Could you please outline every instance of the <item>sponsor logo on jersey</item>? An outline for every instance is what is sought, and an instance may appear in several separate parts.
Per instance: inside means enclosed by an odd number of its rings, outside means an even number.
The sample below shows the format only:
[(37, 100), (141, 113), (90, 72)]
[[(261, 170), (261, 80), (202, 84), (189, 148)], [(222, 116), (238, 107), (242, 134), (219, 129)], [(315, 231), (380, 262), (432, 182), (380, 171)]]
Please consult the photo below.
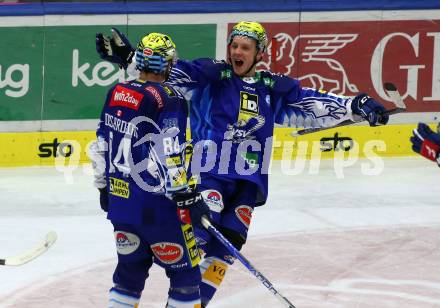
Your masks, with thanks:
[(176, 243), (164, 242), (159, 242), (161, 243), (157, 243), (150, 246), (156, 258), (165, 264), (173, 264), (179, 262), (182, 258), (184, 253), (183, 251), (183, 247), (180, 245)]
[(200, 260), (200, 255), (199, 250), (197, 246), (197, 242), (194, 234), (193, 227), (191, 224), (183, 224), (181, 227), (188, 255), (189, 255), (192, 267), (193, 267), (199, 264)]
[(230, 79), (232, 76), (232, 71), (230, 70), (222, 70), (221, 73), (221, 79)]
[(243, 88), (249, 91), (256, 91), (256, 89), (248, 86), (243, 86)]
[(219, 286), (224, 278), (228, 265), (224, 263), (217, 260), (213, 260), (211, 264), (203, 274), (202, 278), (203, 282), (204, 282), (216, 288)]
[(139, 88), (143, 86), (143, 84), (135, 81), (133, 82), (131, 82), (130, 85), (134, 87), (139, 87)]
[(166, 160), (166, 166), (169, 168), (179, 166), (182, 164), (181, 157), (179, 156), (173, 156), (171, 157), (167, 157)]
[(168, 169), (168, 173), (170, 178), (170, 184), (171, 188), (175, 189), (186, 185), (187, 183), (187, 174), (185, 168), (179, 167), (181, 168), (174, 168)]
[(114, 90), (112, 94), (109, 106), (113, 107), (114, 106), (120, 106), (136, 110), (138, 110), (140, 103), (143, 98), (144, 95), (133, 90), (117, 85)]
[(275, 84), (275, 82), (272, 78), (268, 78), (267, 77), (263, 78), (263, 83), (267, 86), (271, 88), (273, 88)]
[(120, 231), (119, 231), (114, 232), (114, 233), (117, 251), (118, 253), (123, 255), (127, 255), (137, 250), (140, 244), (140, 240), (138, 236), (134, 234), (126, 232)]
[(240, 101), (241, 111), (242, 111), (253, 114), (257, 114), (259, 113), (258, 102), (258, 95), (257, 95), (242, 91), (240, 91)]
[(238, 206), (235, 210), (235, 213), (236, 215), (243, 224), (244, 224), (248, 229), (251, 221), (253, 209), (251, 207), (244, 205), (240, 205), (242, 206)]
[(242, 158), (244, 159), (249, 166), (250, 168), (254, 168), (258, 166), (259, 159), (257, 153), (253, 153), (245, 152), (246, 153), (241, 153)]
[(173, 97), (176, 96), (175, 92), (168, 86), (163, 86), (164, 91), (168, 94), (169, 97)]
[(158, 106), (158, 108), (162, 108), (164, 105), (162, 98), (159, 92), (156, 88), (151, 86), (148, 86), (144, 89), (147, 91), (151, 93), (155, 99)]
[(171, 268), (175, 269), (184, 268), (188, 266), (188, 263), (187, 262), (183, 262), (185, 263), (174, 264), (170, 266)]
[(211, 211), (219, 213), (223, 210), (224, 206), (222, 198), (222, 196), (218, 191), (214, 190), (206, 190), (201, 192), (202, 195), (205, 202), (209, 207)]
[(129, 183), (122, 180), (115, 178), (111, 177), (109, 178), (110, 184), (110, 189), (109, 193), (115, 196), (116, 196), (128, 199), (130, 195), (129, 184)]

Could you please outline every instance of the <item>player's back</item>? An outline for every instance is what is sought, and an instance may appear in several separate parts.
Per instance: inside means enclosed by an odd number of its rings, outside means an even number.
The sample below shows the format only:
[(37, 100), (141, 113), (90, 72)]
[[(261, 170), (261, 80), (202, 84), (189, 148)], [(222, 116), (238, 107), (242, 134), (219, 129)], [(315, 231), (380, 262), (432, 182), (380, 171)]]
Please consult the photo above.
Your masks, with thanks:
[(172, 127), (178, 128), (177, 140), (185, 141), (185, 135), (187, 111), (186, 103), (182, 96), (172, 88), (159, 83), (136, 80), (115, 85), (108, 93), (97, 133), (98, 137), (104, 138), (108, 146), (106, 158), (106, 169), (109, 191), (109, 217), (115, 218), (123, 222), (132, 222), (141, 211), (141, 205), (147, 199), (157, 198), (157, 193), (163, 193), (163, 186), (166, 182), (164, 168), (161, 164), (161, 157), (170, 153), (159, 153), (165, 149), (156, 145), (163, 143), (159, 139)]

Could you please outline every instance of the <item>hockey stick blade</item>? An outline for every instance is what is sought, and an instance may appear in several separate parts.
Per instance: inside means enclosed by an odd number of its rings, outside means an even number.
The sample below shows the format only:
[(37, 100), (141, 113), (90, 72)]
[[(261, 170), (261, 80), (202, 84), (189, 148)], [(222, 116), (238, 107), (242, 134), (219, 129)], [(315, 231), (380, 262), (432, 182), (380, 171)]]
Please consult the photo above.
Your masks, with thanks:
[(42, 242), (25, 252), (19, 255), (8, 257), (4, 259), (0, 259), (0, 265), (11, 266), (19, 266), (31, 261), (39, 256), (48, 250), (55, 242), (57, 238), (57, 235), (55, 231), (51, 231), (46, 234), (45, 238)]
[[(384, 88), (387, 92), (396, 108), (391, 109), (387, 110), (378, 116), (394, 115), (393, 114), (401, 113), (406, 111), (406, 106), (395, 85), (389, 82), (384, 83)], [(327, 127), (317, 127), (307, 128), (291, 133), (292, 136), (295, 137), (308, 134), (330, 129), (339, 127), (346, 126), (362, 122), (367, 120), (361, 119), (356, 121), (346, 120), (340, 123), (333, 126)]]
[(216, 229), (204, 215), (201, 219), (203, 225), (218, 241), (222, 243), (226, 249), (246, 267), (252, 275), (256, 277), (270, 292), (276, 296), (278, 300), (283, 303), (285, 307), (290, 308), (295, 308), (295, 306), (285, 297), (279, 293), (268, 279), (251, 264), (232, 244), (223, 236), (221, 232)]

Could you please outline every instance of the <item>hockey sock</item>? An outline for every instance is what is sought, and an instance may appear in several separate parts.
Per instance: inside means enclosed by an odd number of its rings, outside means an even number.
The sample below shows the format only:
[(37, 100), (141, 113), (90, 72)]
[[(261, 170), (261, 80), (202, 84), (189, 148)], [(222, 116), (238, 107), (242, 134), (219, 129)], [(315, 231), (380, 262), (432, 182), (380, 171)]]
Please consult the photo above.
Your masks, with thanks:
[(224, 261), (218, 258), (214, 257), (208, 257), (199, 265), (201, 270), (202, 278), (202, 282), (200, 286), (200, 291), (202, 304), (206, 307), (214, 295), (223, 280), (227, 270), (228, 264)]
[(110, 289), (109, 297), (109, 301), (108, 308), (136, 308), (139, 306), (140, 294), (139, 294), (114, 287), (114, 288)]
[(187, 286), (189, 287), (172, 288), (172, 286), (168, 292), (169, 296), (166, 308), (201, 308), (200, 296), (199, 287), (197, 286)]

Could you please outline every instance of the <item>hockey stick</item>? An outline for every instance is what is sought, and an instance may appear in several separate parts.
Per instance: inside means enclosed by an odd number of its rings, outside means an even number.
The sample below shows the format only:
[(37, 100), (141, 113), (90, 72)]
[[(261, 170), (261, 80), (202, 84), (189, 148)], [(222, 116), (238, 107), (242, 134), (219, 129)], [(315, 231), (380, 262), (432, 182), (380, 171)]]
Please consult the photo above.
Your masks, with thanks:
[(4, 259), (0, 259), (0, 265), (11, 266), (19, 266), (24, 264), (36, 258), (48, 250), (55, 242), (57, 238), (57, 234), (53, 231), (48, 232), (45, 237), (45, 238), (42, 242), (25, 252), (19, 255), (8, 257)]
[(285, 297), (279, 293), (268, 279), (252, 265), (250, 261), (245, 258), (222, 234), (222, 233), (215, 228), (204, 215), (201, 219), (204, 227), (218, 240), (224, 245), (226, 249), (244, 265), (251, 273), (253, 275), (273, 294), (283, 303), (285, 307), (290, 308), (295, 308), (295, 306)]
[[(379, 115), (380, 116), (390, 115), (400, 113), (406, 111), (406, 106), (395, 85), (391, 83), (387, 82), (388, 83), (384, 83), (384, 87), (390, 97), (391, 97), (392, 101), (396, 107), (392, 109), (387, 110)], [(361, 122), (366, 121), (366, 119), (360, 119), (355, 121), (346, 120), (336, 125), (328, 127), (322, 127), (308, 128), (297, 131), (290, 134), (295, 137), (316, 132), (330, 129), (345, 126), (350, 125)]]

